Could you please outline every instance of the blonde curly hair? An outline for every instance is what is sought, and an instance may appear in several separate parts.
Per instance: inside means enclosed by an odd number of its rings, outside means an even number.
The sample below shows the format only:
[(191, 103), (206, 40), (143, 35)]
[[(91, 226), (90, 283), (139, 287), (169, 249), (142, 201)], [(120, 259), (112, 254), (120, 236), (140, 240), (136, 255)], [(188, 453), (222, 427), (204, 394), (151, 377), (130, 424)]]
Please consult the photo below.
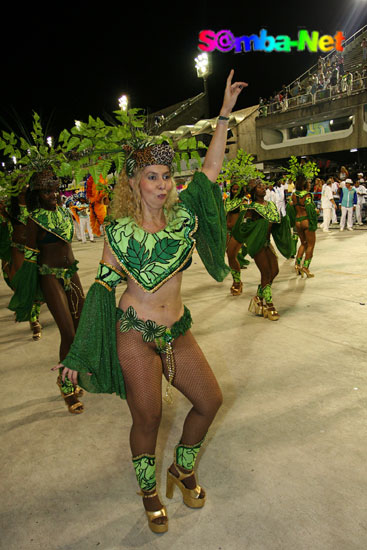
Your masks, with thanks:
[[(113, 219), (117, 219), (123, 217), (132, 217), (140, 227), (143, 222), (143, 216), (141, 200), (140, 183), (143, 171), (146, 167), (137, 170), (134, 174), (134, 184), (130, 186), (129, 178), (125, 171), (121, 172), (115, 187), (110, 211)], [(167, 196), (164, 206), (167, 223), (174, 218), (175, 212), (174, 206), (178, 203), (178, 195), (175, 182), (172, 177), (172, 187)]]

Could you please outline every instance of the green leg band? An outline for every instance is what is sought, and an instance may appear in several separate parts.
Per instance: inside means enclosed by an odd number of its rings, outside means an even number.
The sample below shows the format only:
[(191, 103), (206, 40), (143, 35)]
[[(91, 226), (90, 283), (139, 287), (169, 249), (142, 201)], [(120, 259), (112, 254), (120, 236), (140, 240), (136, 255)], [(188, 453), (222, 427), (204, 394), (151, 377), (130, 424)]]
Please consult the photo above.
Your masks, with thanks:
[(263, 294), (263, 290), (261, 286), (261, 284), (259, 284), (257, 290), (257, 296), (262, 299), (264, 297)]
[(301, 266), (302, 258), (303, 257), (297, 257), (296, 260), (296, 264), (299, 266)]
[(142, 491), (150, 491), (155, 488), (156, 484), (156, 462), (155, 455), (143, 454), (132, 458), (132, 460), (138, 484)]
[(233, 281), (239, 283), (237, 282), (241, 282), (241, 272), (233, 269), (231, 269), (231, 273), (233, 278)]
[(36, 302), (35, 302), (32, 307), (30, 316), (30, 320), (31, 322), (35, 322), (38, 321), (39, 316), (40, 312), (40, 304)]
[(305, 260), (304, 261), (303, 266), (308, 269), (312, 260), (312, 258)]
[(263, 293), (263, 297), (264, 297), (266, 302), (269, 303), (273, 302), (272, 301), (272, 293), (271, 286), (272, 285), (268, 284), (262, 289)]
[(189, 471), (193, 470), (195, 465), (196, 459), (202, 445), (204, 437), (200, 442), (194, 445), (185, 445), (181, 443), (175, 447), (175, 464)]

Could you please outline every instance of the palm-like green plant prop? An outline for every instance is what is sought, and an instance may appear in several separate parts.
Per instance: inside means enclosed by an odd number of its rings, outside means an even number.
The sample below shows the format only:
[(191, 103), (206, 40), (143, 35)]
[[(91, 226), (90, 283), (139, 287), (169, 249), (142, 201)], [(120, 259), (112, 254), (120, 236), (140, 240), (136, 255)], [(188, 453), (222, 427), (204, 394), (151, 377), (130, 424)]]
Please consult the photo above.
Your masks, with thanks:
[(217, 180), (220, 183), (226, 183), (229, 179), (238, 184), (247, 185), (251, 179), (259, 178), (263, 179), (264, 177), (263, 173), (257, 169), (253, 162), (255, 158), (241, 149), (239, 149), (235, 158), (224, 162), (222, 170)]
[(312, 180), (320, 171), (315, 162), (310, 161), (306, 162), (298, 162), (297, 157), (291, 156), (289, 163), (289, 168), (284, 168), (288, 177), (293, 181), (297, 181), (296, 180), (298, 176), (303, 175), (307, 179)]

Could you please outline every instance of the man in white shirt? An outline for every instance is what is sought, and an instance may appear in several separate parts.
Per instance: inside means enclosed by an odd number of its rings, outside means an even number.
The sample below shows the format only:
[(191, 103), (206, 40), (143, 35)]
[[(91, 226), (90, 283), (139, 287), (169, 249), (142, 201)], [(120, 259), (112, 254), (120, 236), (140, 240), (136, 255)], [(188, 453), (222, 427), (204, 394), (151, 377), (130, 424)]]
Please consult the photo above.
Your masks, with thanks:
[(365, 201), (365, 197), (367, 193), (366, 187), (364, 185), (364, 180), (362, 179), (358, 179), (355, 184), (354, 188), (357, 194), (357, 202), (355, 210), (356, 217), (356, 221), (357, 225), (362, 226), (363, 224), (362, 219), (362, 215), (363, 205)]
[[(330, 178), (332, 182), (331, 187), (334, 202), (336, 205), (336, 200), (339, 200), (339, 186), (337, 182), (335, 182), (334, 178)], [(332, 216), (331, 221), (332, 224), (337, 224), (337, 218), (336, 209), (332, 209), (331, 216)]]
[(284, 217), (286, 214), (285, 195), (285, 191), (287, 186), (283, 184), (281, 180), (279, 180), (276, 184), (274, 188), (275, 194), (275, 203), (277, 207), (279, 213), (281, 217)]
[(322, 226), (323, 228), (323, 232), (330, 233), (329, 227), (331, 219), (332, 210), (336, 211), (336, 204), (333, 198), (332, 185), (332, 179), (328, 179), (322, 189), (321, 201), (321, 205), (323, 213), (323, 222)]
[(264, 197), (266, 201), (271, 201), (275, 203), (276, 203), (276, 194), (273, 187), (273, 183), (271, 182), (270, 182), (267, 187), (265, 197)]

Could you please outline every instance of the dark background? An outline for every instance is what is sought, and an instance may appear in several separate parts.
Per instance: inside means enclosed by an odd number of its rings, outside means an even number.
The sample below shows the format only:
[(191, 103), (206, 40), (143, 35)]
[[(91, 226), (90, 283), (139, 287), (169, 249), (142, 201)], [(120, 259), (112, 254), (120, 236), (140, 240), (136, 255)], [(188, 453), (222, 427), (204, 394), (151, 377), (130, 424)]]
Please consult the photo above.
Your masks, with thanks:
[[(266, 28), (270, 35), (286, 34), (295, 40), (300, 29), (334, 35), (337, 30), (342, 30), (347, 38), (367, 23), (367, 0), (338, 0), (258, 2), (238, 1), (216, 3), (199, 0), (195, 2), (164, 2), (125, 4), (99, 3), (99, 5), (70, 3), (35, 5), (18, 8), (14, 4), (14, 13), (2, 21), (1, 48), (0, 129), (17, 129), (19, 119), (29, 128), (33, 109), (41, 115), (46, 134), (55, 136), (64, 128), (71, 128), (75, 119), (84, 120), (90, 115), (103, 117), (119, 107), (117, 101), (122, 94), (128, 94), (131, 107), (140, 107), (149, 112), (154, 112), (199, 93), (203, 90), (203, 81), (195, 76), (194, 59), (198, 54), (198, 33), (204, 29), (220, 30), (229, 29), (236, 36), (247, 34), (258, 34), (261, 28)], [(219, 112), (226, 76), (231, 68), (235, 68), (235, 79), (248, 81), (249, 87), (241, 94), (236, 110), (258, 103), (259, 96), (269, 97), (284, 84), (288, 84), (317, 61), (318, 55), (307, 52), (277, 53), (250, 52), (245, 54), (223, 53), (217, 51), (212, 54), (212, 74), (208, 80), (211, 117)]]

